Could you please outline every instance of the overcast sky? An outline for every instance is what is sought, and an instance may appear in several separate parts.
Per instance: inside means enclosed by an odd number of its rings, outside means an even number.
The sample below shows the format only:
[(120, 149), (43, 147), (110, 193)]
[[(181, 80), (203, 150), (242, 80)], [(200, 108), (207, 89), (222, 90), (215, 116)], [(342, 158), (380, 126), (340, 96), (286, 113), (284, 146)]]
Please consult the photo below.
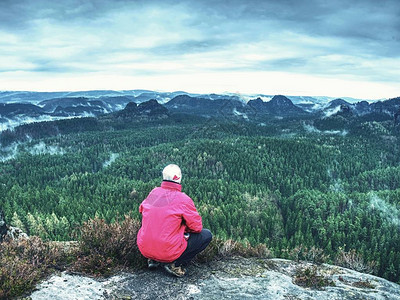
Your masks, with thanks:
[(38, 91), (112, 89), (148, 89), (164, 91), (184, 90), (188, 92), (215, 93), (225, 92), (297, 95), (323, 95), (337, 97), (345, 96), (370, 99), (400, 97), (400, 0), (347, 1), (325, 0), (302, 1), (296, 0), (262, 1), (251, 0), (235, 1), (203, 0), (183, 1), (161, 0), (126, 1), (118, 0), (25, 0), (0, 0), (0, 90), (29, 90)]

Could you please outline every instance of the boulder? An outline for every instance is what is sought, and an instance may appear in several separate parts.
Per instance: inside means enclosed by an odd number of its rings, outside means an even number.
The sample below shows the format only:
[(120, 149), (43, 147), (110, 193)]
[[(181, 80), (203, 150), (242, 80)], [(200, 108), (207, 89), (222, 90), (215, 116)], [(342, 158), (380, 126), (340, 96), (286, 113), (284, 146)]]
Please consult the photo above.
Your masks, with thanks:
[(0, 241), (1, 243), (3, 239), (7, 233), (8, 229), (5, 219), (5, 217), (3, 211), (0, 210)]
[(6, 222), (5, 217), (3, 211), (0, 210), (0, 242), (2, 242), (6, 237), (10, 238), (14, 240), (28, 238), (28, 235), (21, 230), (21, 229), (17, 227), (9, 226)]

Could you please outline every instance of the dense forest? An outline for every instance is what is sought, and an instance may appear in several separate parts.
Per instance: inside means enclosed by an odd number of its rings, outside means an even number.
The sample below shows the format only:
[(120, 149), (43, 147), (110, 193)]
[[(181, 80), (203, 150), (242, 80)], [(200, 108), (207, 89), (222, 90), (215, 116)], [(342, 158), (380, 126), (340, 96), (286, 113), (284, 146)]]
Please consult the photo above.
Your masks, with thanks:
[[(340, 251), (354, 252), (369, 265), (374, 273), (400, 283), (400, 130), (390, 121), (355, 120), (352, 124), (333, 118), (315, 122), (305, 119), (276, 119), (261, 123), (176, 116), (165, 120), (112, 125), (93, 119), (69, 120), (35, 124), (19, 128), (2, 136), (3, 146), (0, 151), (0, 205), (10, 223), (23, 229), (30, 235), (36, 235), (49, 240), (70, 240), (75, 228), (90, 218), (97, 216), (111, 222), (128, 212), (139, 219), (138, 206), (152, 188), (160, 184), (162, 167), (170, 163), (180, 164), (183, 174), (183, 191), (192, 197), (203, 219), (204, 225), (220, 238), (248, 242), (253, 245), (264, 242), (276, 257), (288, 257), (288, 253), (297, 247), (322, 249), (329, 262), (333, 262)], [(33, 128), (37, 135), (27, 137), (26, 131)], [(87, 131), (82, 124), (89, 124)]]

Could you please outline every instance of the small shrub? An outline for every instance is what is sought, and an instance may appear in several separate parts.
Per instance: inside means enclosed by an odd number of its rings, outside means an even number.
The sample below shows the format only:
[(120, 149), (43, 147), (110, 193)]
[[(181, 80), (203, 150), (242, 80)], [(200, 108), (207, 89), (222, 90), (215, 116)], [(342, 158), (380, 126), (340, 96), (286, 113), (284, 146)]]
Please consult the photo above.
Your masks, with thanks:
[(129, 216), (125, 216), (124, 221), (108, 224), (103, 219), (95, 218), (87, 221), (79, 228), (75, 235), (79, 237), (79, 244), (80, 254), (77, 260), (71, 268), (76, 271), (97, 275), (109, 275), (118, 268), (125, 267), (131, 267), (138, 268), (144, 266), (146, 262), (145, 258), (141, 254), (137, 246), (136, 241), (137, 234), (140, 227), (140, 221), (136, 220)]
[(113, 274), (116, 268), (117, 264), (115, 258), (107, 257), (106, 258), (102, 255), (97, 253), (91, 253), (86, 255), (78, 257), (77, 261), (75, 261), (71, 268), (72, 270), (96, 276), (109, 276)]
[(218, 253), (223, 256), (231, 256), (237, 249), (238, 245), (239, 244), (231, 239), (229, 239), (222, 243), (222, 244), (218, 250)]
[(351, 282), (347, 280), (346, 280), (341, 276), (338, 277), (339, 281), (344, 282), (342, 283), (347, 284), (358, 288), (362, 288), (375, 289), (375, 285), (371, 283), (372, 282), (368, 280), (364, 280), (360, 279), (360, 280), (355, 282)]
[(197, 256), (197, 260), (201, 262), (207, 262), (212, 260), (216, 258), (227, 257), (237, 255), (245, 257), (256, 257), (269, 258), (272, 256), (272, 252), (267, 248), (265, 244), (260, 244), (254, 247), (249, 244), (248, 242), (242, 243), (232, 240), (233, 239), (224, 240), (214, 237), (213, 239), (206, 249)]
[(273, 254), (271, 250), (264, 244), (259, 244), (253, 247), (248, 244), (247, 243), (248, 255), (252, 257), (266, 258), (270, 258), (273, 257)]
[(368, 273), (372, 273), (376, 270), (376, 266), (377, 268), (376, 262), (372, 261), (373, 262), (367, 262), (363, 259), (362, 255), (357, 253), (356, 250), (353, 249), (347, 252), (340, 248), (338, 253), (336, 257), (335, 263), (336, 265), (355, 270), (359, 272)]
[(294, 283), (300, 286), (316, 289), (320, 289), (326, 286), (335, 286), (335, 283), (331, 280), (330, 279), (318, 274), (317, 267), (313, 266), (314, 267), (298, 268), (297, 267), (296, 271), (294, 279)]
[(47, 276), (53, 269), (64, 269), (66, 262), (66, 258), (64, 253), (61, 248), (55, 246), (47, 242), (43, 242), (39, 237), (34, 236), (28, 239), (14, 240), (9, 239), (0, 244), (0, 299), (7, 299), (21, 295), (25, 292), (34, 288), (37, 282)]
[(352, 286), (359, 288), (362, 288), (375, 289), (375, 285), (373, 284), (368, 280), (361, 280), (360, 278), (360, 280), (353, 283), (352, 282)]
[(204, 250), (196, 256), (196, 260), (200, 262), (208, 262), (219, 257), (220, 255), (219, 250), (223, 245), (223, 240), (218, 238), (214, 236), (212, 240), (205, 250)]
[(309, 248), (302, 245), (300, 245), (289, 251), (290, 250), (286, 250), (284, 251), (288, 253), (288, 258), (295, 261), (305, 261), (312, 262), (318, 264), (324, 263), (328, 261), (330, 255), (326, 255), (322, 249), (314, 247)]

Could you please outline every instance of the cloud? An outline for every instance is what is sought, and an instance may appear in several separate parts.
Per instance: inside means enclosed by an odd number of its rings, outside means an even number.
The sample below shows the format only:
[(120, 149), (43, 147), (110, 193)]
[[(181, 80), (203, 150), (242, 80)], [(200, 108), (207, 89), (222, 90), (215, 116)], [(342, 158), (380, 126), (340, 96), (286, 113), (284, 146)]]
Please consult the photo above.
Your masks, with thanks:
[(4, 162), (15, 158), (17, 156), (18, 152), (19, 143), (12, 143), (12, 144), (6, 147), (1, 147), (1, 144), (0, 147), (0, 162)]
[(11, 118), (0, 118), (0, 133), (3, 131), (7, 130), (11, 130), (16, 127), (21, 125), (26, 124), (37, 122), (53, 121), (63, 119), (67, 119), (83, 117), (94, 117), (94, 115), (86, 112), (83, 115), (79, 116), (70, 116), (66, 117), (56, 116), (42, 115), (38, 117), (33, 117), (22, 115)]
[(309, 75), (346, 80), (380, 82), (395, 86), (400, 75), (400, 63), (398, 50), (400, 46), (399, 27), (400, 4), (394, 0), (381, 2), (371, 1), (325, 1), (321, 0), (303, 1), (284, 0), (280, 1), (233, 0), (175, 1), (170, 0), (146, 1), (77, 0), (57, 1), (44, 0), (28, 1), (6, 1), (0, 1), (0, 71), (11, 80), (0, 82), (0, 90), (16, 85), (29, 86), (28, 79), (40, 76), (49, 80), (56, 77), (64, 80), (63, 89), (69, 88), (68, 78), (80, 75), (89, 87), (94, 77), (104, 76), (108, 77), (127, 76), (131, 85), (136, 82), (136, 75), (153, 83), (153, 89), (159, 89), (153, 76), (174, 74), (190, 76), (195, 80), (198, 73), (248, 72), (283, 72), (300, 75)]
[(50, 154), (51, 155), (62, 155), (65, 153), (64, 149), (63, 149), (56, 145), (47, 145), (42, 141), (39, 143), (34, 145), (27, 149), (32, 155)]
[(379, 197), (375, 194), (371, 192), (370, 194), (369, 192), (370, 204), (370, 208), (377, 211), (380, 215), (392, 224), (398, 226), (400, 226), (400, 212), (396, 205), (392, 205), (388, 203)]
[(109, 166), (119, 157), (119, 153), (111, 153), (109, 159), (103, 162), (103, 168), (107, 168)]
[(331, 117), (331, 116), (336, 114), (341, 110), (341, 106), (339, 105), (331, 109), (326, 110), (324, 113), (324, 117), (326, 118)]
[(338, 131), (340, 130), (328, 130), (322, 131), (318, 129), (314, 126), (309, 124), (303, 123), (303, 128), (309, 133), (323, 134), (336, 135), (346, 136), (348, 133), (348, 131), (346, 130)]

